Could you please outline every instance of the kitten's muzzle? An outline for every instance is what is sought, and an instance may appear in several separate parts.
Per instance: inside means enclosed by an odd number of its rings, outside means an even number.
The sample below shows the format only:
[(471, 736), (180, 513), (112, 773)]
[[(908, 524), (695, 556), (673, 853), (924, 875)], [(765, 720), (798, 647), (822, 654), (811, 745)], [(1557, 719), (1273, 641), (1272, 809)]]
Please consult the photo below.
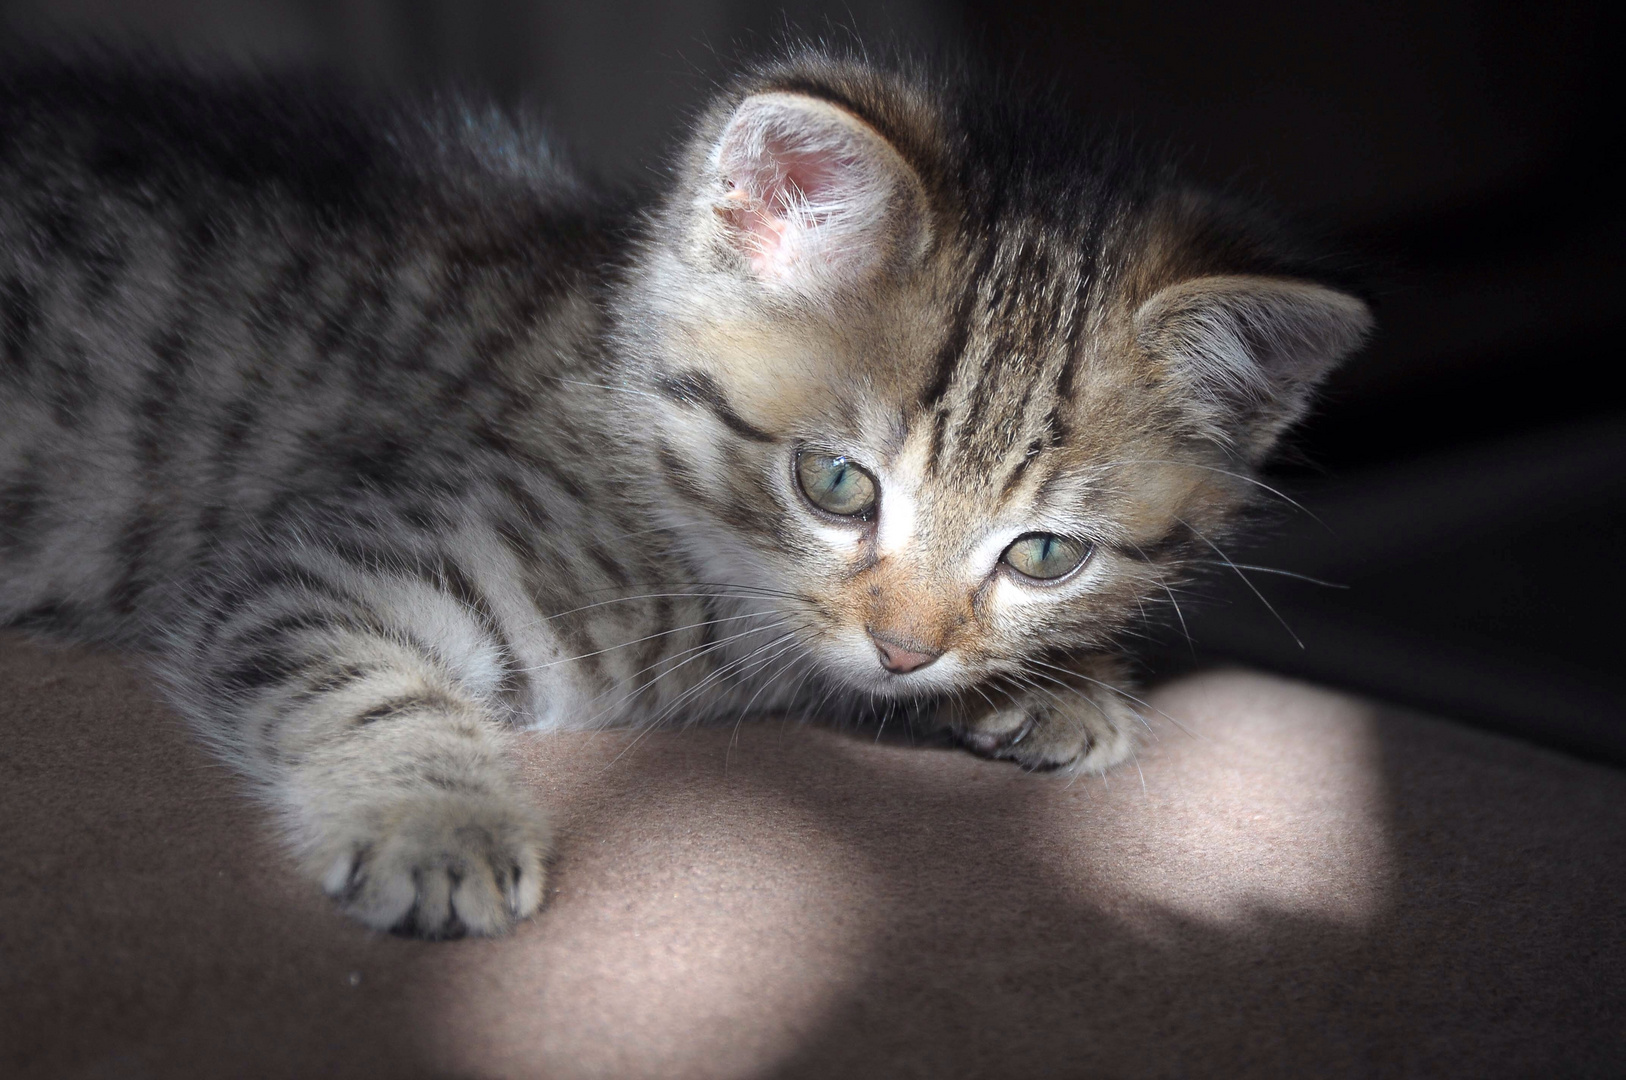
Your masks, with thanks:
[(897, 674), (905, 674), (925, 668), (938, 659), (943, 654), (923, 649), (919, 644), (869, 629), (869, 635), (877, 648), (882, 666), (888, 671)]

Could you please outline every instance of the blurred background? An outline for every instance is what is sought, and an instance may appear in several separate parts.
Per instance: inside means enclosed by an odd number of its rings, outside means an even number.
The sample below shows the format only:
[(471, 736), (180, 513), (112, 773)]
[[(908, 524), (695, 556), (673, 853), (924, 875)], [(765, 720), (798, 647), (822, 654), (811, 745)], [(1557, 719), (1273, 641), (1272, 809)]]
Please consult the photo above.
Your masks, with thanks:
[(868, 0), (774, 4), (727, 0), (215, 0), (0, 0), (0, 32), (14, 49), (54, 39), (155, 45), (218, 64), (326, 65), (368, 82), (420, 87), (454, 79), (543, 114), (582, 164), (607, 176), (651, 176), (685, 119), (734, 57), (766, 48), (788, 29), (839, 40), (969, 51), (1057, 88), (1079, 107), (1180, 148), (1193, 175), (1267, 196), (1304, 219), (1367, 269), (1382, 329), (1369, 351), (1342, 371), (1270, 480), (1307, 509), (1281, 508), (1263, 541), (1227, 552), (1237, 565), (1283, 570), (1333, 583), (1321, 586), (1266, 570), (1219, 571), (1190, 594), (1147, 659), (1155, 677), (1211, 662), (1244, 661), (1408, 704), (1582, 755), (1626, 765), (1626, 670), (1618, 621), (1626, 603), (1626, 403), (1608, 385), (1626, 335), (1626, 202), (1619, 198), (1626, 153), (1615, 105), (1623, 83), (1617, 8), (1591, 0), (1557, 0), (1543, 5), (1437, 0), (1331, 2)]

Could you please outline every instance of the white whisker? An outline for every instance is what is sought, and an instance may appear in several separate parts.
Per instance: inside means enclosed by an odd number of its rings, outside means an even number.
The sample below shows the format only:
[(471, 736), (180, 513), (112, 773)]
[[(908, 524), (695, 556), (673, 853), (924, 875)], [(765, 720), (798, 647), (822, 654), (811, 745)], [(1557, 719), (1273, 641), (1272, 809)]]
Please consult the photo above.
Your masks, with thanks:
[(1168, 459), (1126, 459), (1121, 461), (1096, 463), (1097, 467), (1106, 468), (1124, 465), (1147, 464), (1193, 468), (1217, 473), (1252, 484), (1273, 495), (1305, 514), (1328, 530), (1329, 534), (1334, 531), (1322, 519), (1299, 502), (1274, 487), (1248, 475), (1204, 464)]
[(605, 654), (652, 640), (689, 630), (702, 628), (745, 619), (761, 618), (766, 617), (759, 612), (723, 617), (685, 625), (657, 632), (611, 646), (517, 670), (532, 672)]
[(1067, 667), (1063, 667), (1030, 657), (1024, 662), (1074, 677), (1118, 695), (1150, 711), (1154, 712), (1173, 723), (1183, 732), (1197, 738), (1203, 737), (1187, 728), (1181, 721), (1146, 701), (1120, 688)]
[(1275, 608), (1246, 575), (1217, 545), (1193, 526), (1176, 516), (1178, 521), (1211, 548), (1243, 581), (1260, 601), (1281, 624), (1302, 651), (1306, 646)]
[[(1279, 568), (1258, 565), (1238, 563), (1231, 563), (1232, 568), (1287, 577), (1324, 587), (1343, 590), (1350, 589), (1349, 585), (1329, 581), (1304, 574)], [(1208, 565), (1227, 565), (1204, 560), (1193, 560)]]

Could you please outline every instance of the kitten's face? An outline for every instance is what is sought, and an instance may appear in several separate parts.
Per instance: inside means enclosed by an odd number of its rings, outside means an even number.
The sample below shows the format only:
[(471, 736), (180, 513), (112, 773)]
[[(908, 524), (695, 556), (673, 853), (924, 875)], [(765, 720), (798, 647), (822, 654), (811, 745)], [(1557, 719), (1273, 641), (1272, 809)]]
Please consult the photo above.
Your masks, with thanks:
[[(824, 99), (770, 89), (735, 104), (698, 148), (670, 230), (652, 251), (633, 325), (650, 391), (637, 421), (659, 466), (669, 524), (704, 580), (732, 588), (747, 606), (772, 612), (797, 646), (793, 653), (843, 685), (890, 697), (942, 693), (1022, 670), (1051, 652), (1108, 647), (1115, 633), (1174, 584), (1179, 556), (1219, 529), (1244, 496), (1245, 474), (1301, 406), (1309, 382), (1360, 339), (1367, 316), (1358, 301), (1315, 284), (1192, 269), (1177, 199), (1066, 198), (1086, 185), (1057, 185), (1047, 206), (929, 186), (921, 177), (954, 173), (909, 162), (874, 126)], [(915, 117), (917, 139), (962, 148), (928, 112)]]
[[(937, 299), (902, 289), (882, 310), (852, 311), (836, 326), (814, 316), (740, 329), (708, 321), (701, 351), (707, 363), (665, 381), (670, 407), (659, 412), (658, 449), (677, 533), (704, 580), (793, 595), (763, 599), (794, 630), (806, 655), (845, 685), (891, 696), (963, 689), (1053, 650), (1105, 646), (1145, 594), (1161, 595), (1159, 554), (1182, 512), (1207, 520), (1187, 504), (1223, 489), (1224, 476), (1174, 465), (1180, 448), (1123, 418), (1157, 413), (1158, 405), (1143, 390), (1093, 369), (1090, 389), (1070, 400), (1060, 385), (1068, 343), (1037, 336), (1026, 345), (1036, 372), (995, 364), (985, 374), (982, 359), (1010, 346), (1009, 324), (986, 319), (968, 333), (963, 356), (939, 392), (936, 360), (947, 328)], [(1117, 359), (1088, 350), (1078, 358), (1098, 370)], [(759, 380), (762, 355), (775, 356), (778, 378)], [(729, 346), (735, 333), (749, 337), (749, 345)]]

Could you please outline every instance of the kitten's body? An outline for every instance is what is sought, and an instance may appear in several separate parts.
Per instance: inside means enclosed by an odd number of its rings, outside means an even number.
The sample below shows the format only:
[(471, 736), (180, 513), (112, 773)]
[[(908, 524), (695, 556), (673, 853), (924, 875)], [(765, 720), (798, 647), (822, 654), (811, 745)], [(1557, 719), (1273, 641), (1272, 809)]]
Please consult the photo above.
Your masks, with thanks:
[[(1082, 142), (1054, 115), (814, 56), (744, 78), (704, 120), (670, 188), (649, 204), (596, 198), (504, 120), (459, 111), (360, 107), (311, 88), (43, 70), (0, 87), (0, 620), (153, 646), (195, 723), (277, 806), (308, 872), (370, 925), (429, 933), (496, 932), (540, 903), (544, 832), (501, 761), (504, 730), (639, 723), (798, 708), (840, 712), (895, 699), (931, 709), (974, 749), (1036, 767), (1105, 768), (1130, 752), (1133, 715), (1115, 690), (1114, 638), (1244, 502), (1246, 475), (1301, 408), (1309, 385), (1365, 332), (1364, 308), (1318, 283), (1269, 235), (1115, 153)], [(802, 454), (849, 458), (879, 493), (861, 513), (831, 514), (808, 501)], [(1044, 582), (1012, 570), (1012, 546), (1027, 535), (1076, 538), (1086, 562)]]

